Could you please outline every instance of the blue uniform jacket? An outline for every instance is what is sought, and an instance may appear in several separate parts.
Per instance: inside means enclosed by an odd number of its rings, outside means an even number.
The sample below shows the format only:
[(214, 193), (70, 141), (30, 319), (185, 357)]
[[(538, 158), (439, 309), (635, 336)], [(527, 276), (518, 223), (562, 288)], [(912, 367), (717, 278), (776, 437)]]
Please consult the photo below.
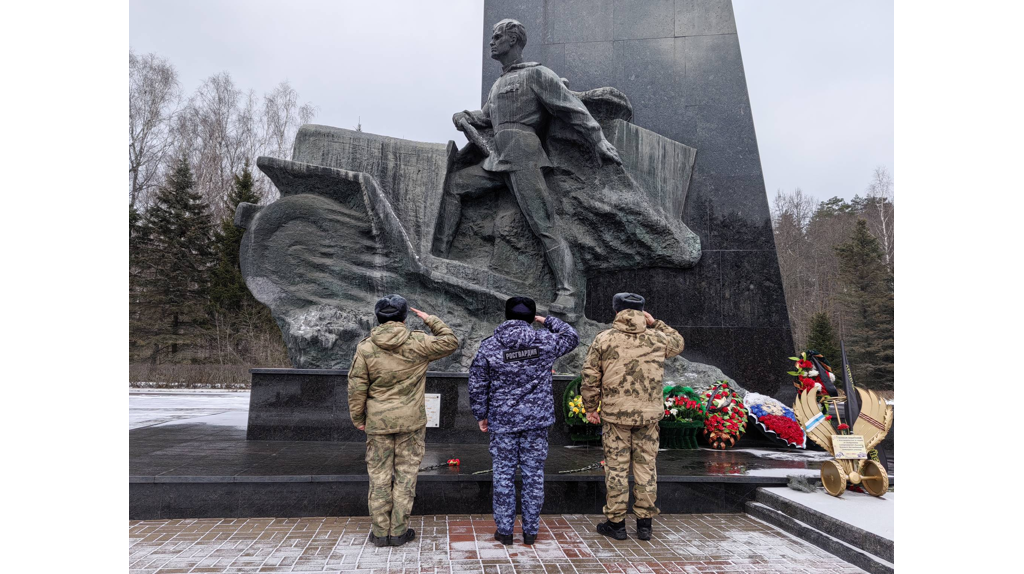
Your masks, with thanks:
[(546, 329), (535, 330), (523, 320), (508, 320), (497, 327), (493, 336), (483, 340), (470, 368), (468, 386), (472, 411), (477, 420), (488, 420), (488, 431), (494, 433), (507, 433), (547, 427), (554, 423), (554, 400), (552, 388), (552, 367), (556, 359), (573, 350), (579, 343), (578, 334), (570, 325), (550, 315), (544, 322)]

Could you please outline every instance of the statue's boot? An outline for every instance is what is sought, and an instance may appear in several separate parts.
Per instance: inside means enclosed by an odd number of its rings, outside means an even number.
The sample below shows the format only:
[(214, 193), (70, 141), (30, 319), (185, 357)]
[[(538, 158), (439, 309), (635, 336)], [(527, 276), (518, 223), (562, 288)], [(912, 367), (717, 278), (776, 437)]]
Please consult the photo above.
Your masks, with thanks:
[(556, 297), (549, 307), (551, 313), (564, 316), (567, 321), (574, 322), (578, 317), (576, 310), (577, 303), (573, 281), (575, 277), (575, 269), (573, 257), (568, 245), (563, 241), (561, 245), (546, 252), (546, 258), (554, 276), (556, 287)]

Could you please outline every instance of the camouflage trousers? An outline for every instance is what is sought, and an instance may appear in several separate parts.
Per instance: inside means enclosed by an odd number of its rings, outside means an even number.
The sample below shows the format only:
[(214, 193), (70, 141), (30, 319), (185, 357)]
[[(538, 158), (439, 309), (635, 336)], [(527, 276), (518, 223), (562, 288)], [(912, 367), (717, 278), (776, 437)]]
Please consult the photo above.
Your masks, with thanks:
[(657, 479), (656, 458), (659, 446), (659, 427), (657, 422), (643, 426), (622, 426), (607, 422), (602, 422), (602, 439), (605, 457), (607, 497), (603, 512), (608, 519), (614, 522), (620, 522), (625, 518), (628, 500), (628, 477), (631, 465), (634, 478), (634, 497), (633, 512), (637, 518), (650, 518), (661, 512), (655, 505), (657, 494)]
[(516, 501), (515, 478), (517, 466), (521, 469), (523, 485), (521, 499), (523, 532), (527, 534), (536, 534), (539, 529), (540, 514), (544, 499), (544, 467), (548, 452), (548, 427), (512, 433), (490, 433), (490, 451), (493, 463), (493, 514), (498, 532), (502, 534), (512, 534), (516, 515)]
[(395, 536), (404, 534), (408, 526), (408, 519), (414, 502), (418, 471), (425, 453), (425, 427), (416, 431), (391, 434), (367, 434), (366, 458), (369, 481), (368, 505), (372, 523), (372, 533), (376, 536)]

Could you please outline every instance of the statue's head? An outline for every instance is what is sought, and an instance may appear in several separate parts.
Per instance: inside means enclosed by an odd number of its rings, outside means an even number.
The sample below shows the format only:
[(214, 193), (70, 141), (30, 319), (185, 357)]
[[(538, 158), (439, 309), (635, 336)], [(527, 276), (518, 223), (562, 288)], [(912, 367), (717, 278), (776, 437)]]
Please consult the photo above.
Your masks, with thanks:
[(510, 52), (521, 54), (527, 43), (527, 37), (525, 28), (519, 21), (512, 19), (505, 19), (495, 24), (490, 42), (491, 56), (494, 59), (501, 59)]

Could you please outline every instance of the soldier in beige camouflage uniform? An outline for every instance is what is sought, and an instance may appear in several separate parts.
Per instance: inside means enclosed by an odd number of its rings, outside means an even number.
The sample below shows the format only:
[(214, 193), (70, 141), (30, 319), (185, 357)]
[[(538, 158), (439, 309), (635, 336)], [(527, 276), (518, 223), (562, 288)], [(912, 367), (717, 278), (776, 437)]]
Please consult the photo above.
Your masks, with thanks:
[(375, 313), (380, 324), (357, 347), (348, 377), (348, 400), (351, 420), (357, 428), (367, 433), (366, 459), (370, 484), (368, 502), (372, 523), (370, 539), (376, 546), (399, 546), (413, 539), (416, 533), (408, 525), (408, 518), (413, 505), (418, 471), (425, 451), (425, 375), (430, 362), (448, 356), (458, 348), (458, 341), (452, 330), (437, 317), (415, 309), (411, 309), (430, 329), (433, 335), (409, 330), (404, 323), (408, 308), (405, 299), (397, 295), (387, 295), (376, 304)]
[(662, 321), (656, 320), (644, 310), (644, 297), (631, 293), (619, 293), (613, 297), (613, 308), (616, 312), (613, 328), (599, 333), (589, 349), (583, 369), (581, 391), (588, 421), (602, 425), (606, 470), (607, 499), (603, 511), (608, 520), (597, 527), (599, 533), (621, 540), (627, 539), (624, 521), (628, 498), (628, 474), (632, 463), (635, 484), (633, 512), (637, 518), (637, 536), (643, 540), (651, 540), (652, 517), (660, 512), (656, 506), (657, 482), (656, 459), (659, 443), (659, 422), (663, 417), (663, 377), (665, 360), (682, 352), (684, 345), (682, 336)]

